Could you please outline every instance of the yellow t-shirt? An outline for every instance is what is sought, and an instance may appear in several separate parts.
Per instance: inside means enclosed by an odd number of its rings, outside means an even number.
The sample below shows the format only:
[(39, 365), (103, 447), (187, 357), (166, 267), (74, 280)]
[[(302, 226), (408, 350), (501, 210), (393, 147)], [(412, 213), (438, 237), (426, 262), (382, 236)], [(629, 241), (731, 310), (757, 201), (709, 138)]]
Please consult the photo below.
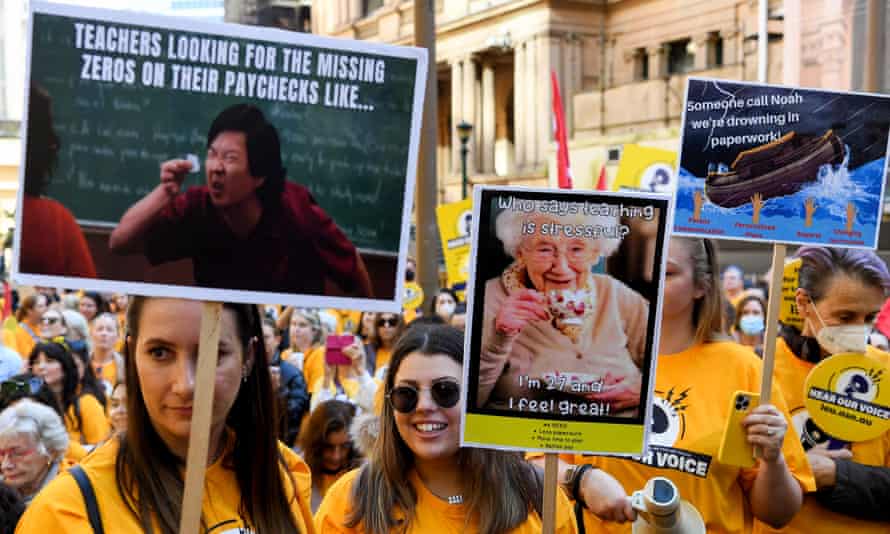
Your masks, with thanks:
[[(756, 477), (757, 468), (743, 469), (718, 463), (717, 456), (726, 421), (729, 416), (730, 398), (736, 390), (760, 392), (761, 360), (747, 348), (732, 342), (717, 342), (693, 346), (681, 353), (658, 356), (649, 453), (645, 458), (638, 460), (575, 455), (575, 463), (591, 463), (615, 477), (623, 486), (628, 495), (644, 487), (648, 480), (656, 476), (665, 476), (677, 485), (681, 497), (694, 505), (702, 515), (709, 534), (751, 532), (753, 516), (749, 513), (746, 495)], [(816, 486), (800, 443), (789, 434), (782, 445), (787, 466), (806, 492)], [(587, 532), (631, 532), (631, 525), (602, 522), (590, 512), (584, 512), (584, 518)], [(781, 392), (774, 386), (771, 402), (789, 418)]]
[(21, 321), (16, 327), (11, 336), (5, 333), (4, 342), (9, 348), (15, 349), (26, 363), (31, 352), (39, 340), (35, 340), (32, 336), (32, 333), (40, 338), (40, 330), (38, 326), (32, 325), (26, 321)]
[[(413, 471), (408, 477), (417, 494), (415, 517), (408, 530), (402, 531), (392, 530), (401, 534), (461, 534), (478, 532), (478, 518), (474, 518), (467, 527), (465, 505), (455, 505), (449, 504), (431, 493)], [(352, 486), (360, 470), (356, 469), (343, 476), (328, 490), (327, 494), (315, 516), (315, 529), (320, 534), (357, 534), (365, 532), (361, 526), (349, 528), (344, 525), (351, 511)], [(559, 534), (575, 534), (577, 530), (574, 513), (570, 502), (562, 491), (557, 491), (557, 515), (555, 532)], [(531, 511), (526, 521), (509, 533), (512, 534), (539, 534), (542, 530), (541, 518), (536, 512)]]
[(114, 387), (118, 382), (118, 371), (116, 359), (113, 355), (107, 364), (99, 364), (94, 360), (90, 361), (97, 379), (104, 387), (106, 395), (110, 397), (112, 391)]
[[(793, 426), (789, 430), (789, 436), (802, 443), (806, 440), (804, 430), (810, 416), (804, 406), (805, 380), (814, 365), (795, 356), (782, 338), (777, 341), (775, 360), (775, 378), (783, 391), (792, 415)], [(805, 496), (802, 508), (792, 520), (781, 532), (788, 532), (814, 534), (841, 532), (851, 534), (887, 533), (890, 528), (888, 523), (862, 520), (831, 511), (821, 505), (814, 496)], [(890, 431), (871, 441), (853, 443), (849, 447), (853, 455), (852, 461), (865, 465), (890, 467)], [(890, 355), (869, 345), (867, 355), (890, 366)], [(764, 532), (780, 532), (758, 523), (758, 527)], [(821, 438), (827, 440), (832, 438), (823, 432)], [(808, 444), (807, 449), (813, 446)]]
[(376, 349), (376, 357), (374, 375), (376, 377), (378, 373), (383, 366), (388, 366), (391, 360), (392, 352), (391, 348), (380, 347)]
[(82, 426), (78, 431), (76, 418), (73, 405), (67, 410), (65, 418), (65, 424), (70, 440), (74, 442), (95, 445), (100, 443), (106, 439), (110, 432), (110, 425), (104, 408), (92, 394), (83, 394), (78, 397)]
[[(43, 533), (92, 534), (82, 495), (73, 477), (64, 473), (44, 488), (28, 508), (17, 526), (16, 534)], [(137, 517), (128, 510), (117, 489), (115, 462), (119, 444), (116, 439), (112, 439), (89, 455), (81, 464), (91, 482), (95, 492), (102, 523), (107, 533), (142, 534)], [(247, 528), (246, 519), (239, 515), (240, 495), (234, 470), (223, 467), (221, 459), (207, 468), (204, 489), (202, 516), (212, 533), (244, 532), (238, 528)], [(291, 501), (291, 510), (301, 533), (310, 534), (314, 533), (309, 506), (311, 489), (309, 468), (296, 454), (283, 446), (278, 446), (297, 485), (297, 498)], [(285, 486), (289, 500), (294, 491), (286, 481)]]

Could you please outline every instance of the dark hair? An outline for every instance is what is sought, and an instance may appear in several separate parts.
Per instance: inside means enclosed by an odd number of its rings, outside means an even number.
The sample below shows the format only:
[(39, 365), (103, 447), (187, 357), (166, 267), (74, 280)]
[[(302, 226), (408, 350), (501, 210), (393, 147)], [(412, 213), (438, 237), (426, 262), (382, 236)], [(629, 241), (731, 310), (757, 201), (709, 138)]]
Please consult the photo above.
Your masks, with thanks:
[(27, 507), (19, 492), (0, 481), (0, 534), (11, 534), (15, 531), (17, 523)]
[(80, 300), (84, 298), (88, 298), (93, 301), (96, 305), (97, 310), (95, 315), (91, 319), (87, 321), (91, 323), (93, 318), (94, 319), (105, 313), (110, 313), (110, 309), (107, 302), (100, 293), (96, 292), (89, 291), (83, 293)]
[(215, 138), (224, 131), (240, 132), (245, 134), (249, 171), (253, 177), (266, 179), (256, 191), (257, 196), (265, 209), (272, 209), (278, 206), (283, 189), (286, 172), (282, 162), (279, 136), (275, 127), (267, 120), (260, 109), (250, 104), (237, 104), (224, 109), (214, 120), (207, 134), (207, 147), (209, 148)]
[(355, 327), (354, 333), (357, 337), (361, 338), (364, 343), (372, 344), (375, 343), (376, 337), (376, 315), (372, 327), (371, 326), (372, 333), (368, 336), (363, 335), (364, 327), (364, 320), (366, 316), (370, 314), (375, 315), (377, 313), (375, 312), (362, 311), (360, 315), (359, 319)]
[[(321, 474), (323, 470), (323, 453), (329, 436), (333, 433), (341, 431), (349, 431), (352, 421), (356, 414), (356, 407), (352, 403), (336, 400), (329, 400), (318, 405), (312, 412), (307, 422), (300, 431), (299, 444), (304, 459), (309, 466), (316, 486), (320, 484), (322, 480)], [(345, 463), (344, 470), (355, 468), (359, 461), (359, 456), (355, 447), (351, 447), (350, 453)]]
[(460, 302), (457, 296), (456, 292), (449, 288), (440, 288), (437, 294), (435, 299), (433, 300), (432, 310), (435, 315), (438, 311), (437, 307), (438, 305), (438, 296), (443, 293), (450, 295), (453, 300), (455, 304), (455, 310), (458, 303)]
[[(237, 332), (245, 355), (253, 349), (254, 362), (226, 418), (226, 423), (234, 432), (235, 443), (231, 453), (224, 459), (225, 465), (234, 471), (241, 497), (239, 509), (258, 533), (297, 533), (298, 529), (294, 522), (281, 471), (285, 469), (295, 500), (297, 492), (296, 484), (278, 447), (277, 437), (273, 431), (255, 431), (275, 428), (277, 417), (264, 346), (258, 307), (251, 305), (226, 303), (223, 308), (236, 314)], [(138, 518), (144, 532), (154, 532), (152, 524), (156, 523), (162, 534), (174, 534), (178, 532), (184, 486), (182, 460), (172, 453), (158, 434), (148, 414), (141, 389), (134, 353), (139, 334), (141, 312), (148, 297), (134, 297), (128, 308), (127, 317), (128, 332), (125, 348), (125, 381), (128, 385), (127, 404), (127, 431), (120, 439), (120, 447), (115, 465), (118, 491), (130, 512)]]
[(40, 196), (44, 193), (49, 183), (49, 179), (57, 164), (60, 145), (60, 139), (54, 129), (51, 109), (52, 101), (46, 90), (37, 84), (32, 83), (30, 87), (29, 96), (26, 144), (26, 157), (24, 193), (33, 196)]
[(67, 343), (68, 345), (70, 354), (78, 359), (84, 365), (84, 374), (80, 382), (81, 394), (92, 394), (100, 403), (103, 407), (107, 407), (107, 398), (105, 393), (105, 389), (100, 383), (92, 367), (87, 347), (85, 343)]
[(761, 308), (764, 316), (766, 315), (766, 306), (763, 300), (758, 295), (750, 294), (743, 297), (737, 304), (734, 309), (735, 313), (735, 318), (732, 326), (737, 332), (740, 328), (740, 323), (744, 308), (750, 302), (757, 302)]
[[(530, 510), (541, 511), (543, 483), (536, 468), (524, 460), (520, 453), (474, 448), (460, 448), (458, 455), (458, 463), (463, 477), (466, 508), (469, 517), (478, 516), (480, 521), (478, 532), (482, 534), (502, 534), (515, 528), (527, 520)], [(360, 524), (366, 534), (385, 534), (397, 528), (407, 528), (415, 518), (416, 492), (406, 480), (414, 464), (414, 455), (397, 430), (393, 408), (389, 402), (384, 402), (380, 422), (379, 437), (370, 452), (368, 461), (361, 469), (352, 489), (352, 511), (346, 522), (347, 527), (355, 527)], [(459, 365), (463, 363), (463, 333), (450, 326), (426, 326), (408, 329), (395, 346), (385, 381), (385, 395), (391, 392), (401, 363), (411, 354), (432, 355), (446, 355)], [(403, 512), (405, 520), (398, 519), (392, 514), (397, 509)]]
[(383, 342), (379, 335), (378, 330), (381, 326), (379, 324), (384, 315), (395, 315), (397, 318), (396, 332), (392, 342), (394, 346), (404, 332), (406, 326), (403, 314), (396, 312), (378, 312), (374, 324), (374, 339), (371, 343), (375, 348), (379, 348), (383, 346)]
[[(83, 425), (79, 403), (79, 380), (76, 365), (68, 349), (58, 342), (42, 342), (36, 344), (29, 355), (29, 365), (33, 368), (38, 357), (42, 353), (49, 359), (59, 362), (63, 371), (62, 390), (56, 402), (58, 410), (68, 428), (77, 431), (82, 431)], [(69, 414), (69, 410), (73, 410), (73, 416)]]
[(890, 293), (890, 274), (884, 261), (872, 250), (807, 246), (803, 246), (797, 251), (797, 255), (802, 261), (799, 273), (799, 287), (805, 290), (813, 301), (817, 301), (823, 298), (832, 278), (837, 274), (842, 274), (857, 280), (870, 287), (880, 290), (885, 297)]

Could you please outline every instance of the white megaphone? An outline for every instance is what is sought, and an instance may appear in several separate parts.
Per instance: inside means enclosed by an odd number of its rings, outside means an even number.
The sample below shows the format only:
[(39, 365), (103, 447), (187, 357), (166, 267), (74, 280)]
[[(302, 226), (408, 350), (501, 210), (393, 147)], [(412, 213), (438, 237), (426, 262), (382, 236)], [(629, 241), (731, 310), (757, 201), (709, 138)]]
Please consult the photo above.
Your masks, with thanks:
[(637, 512), (637, 518), (634, 522), (632, 528), (633, 534), (705, 534), (705, 524), (698, 510), (687, 501), (681, 499), (676, 485), (668, 479), (663, 477), (656, 477), (649, 480), (644, 488), (633, 493), (631, 497), (631, 504)]

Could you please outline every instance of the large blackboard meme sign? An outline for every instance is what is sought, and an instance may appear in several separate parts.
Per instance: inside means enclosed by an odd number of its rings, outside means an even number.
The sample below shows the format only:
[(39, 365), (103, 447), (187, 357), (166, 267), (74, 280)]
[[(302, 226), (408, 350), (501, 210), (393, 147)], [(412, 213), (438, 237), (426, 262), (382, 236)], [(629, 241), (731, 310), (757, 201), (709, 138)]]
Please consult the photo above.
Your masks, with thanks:
[[(212, 23), (35, 2), (29, 43), (26, 162), (23, 166), (15, 270), (20, 282), (63, 287), (85, 287), (86, 279), (95, 289), (218, 300), (294, 303), (345, 308), (398, 308), (415, 174), (427, 56), (425, 50), (326, 38), (272, 29)], [(162, 285), (147, 283), (148, 275), (138, 269), (122, 273), (114, 266), (129, 254), (142, 255), (152, 266), (182, 259), (192, 261), (189, 275)], [(111, 252), (93, 255), (82, 236), (104, 231)], [(367, 263), (392, 265), (385, 280), (368, 277)]]

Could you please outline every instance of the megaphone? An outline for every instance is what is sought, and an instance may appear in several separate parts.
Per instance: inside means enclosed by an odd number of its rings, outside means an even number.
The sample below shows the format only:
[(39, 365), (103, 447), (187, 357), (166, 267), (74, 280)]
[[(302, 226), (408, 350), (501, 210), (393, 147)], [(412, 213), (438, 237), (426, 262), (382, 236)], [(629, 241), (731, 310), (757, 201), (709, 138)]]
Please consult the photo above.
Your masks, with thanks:
[(687, 501), (681, 499), (676, 485), (668, 479), (663, 477), (656, 477), (649, 480), (643, 489), (634, 492), (631, 497), (631, 505), (637, 512), (637, 517), (632, 526), (632, 534), (705, 534), (705, 524), (698, 510)]

